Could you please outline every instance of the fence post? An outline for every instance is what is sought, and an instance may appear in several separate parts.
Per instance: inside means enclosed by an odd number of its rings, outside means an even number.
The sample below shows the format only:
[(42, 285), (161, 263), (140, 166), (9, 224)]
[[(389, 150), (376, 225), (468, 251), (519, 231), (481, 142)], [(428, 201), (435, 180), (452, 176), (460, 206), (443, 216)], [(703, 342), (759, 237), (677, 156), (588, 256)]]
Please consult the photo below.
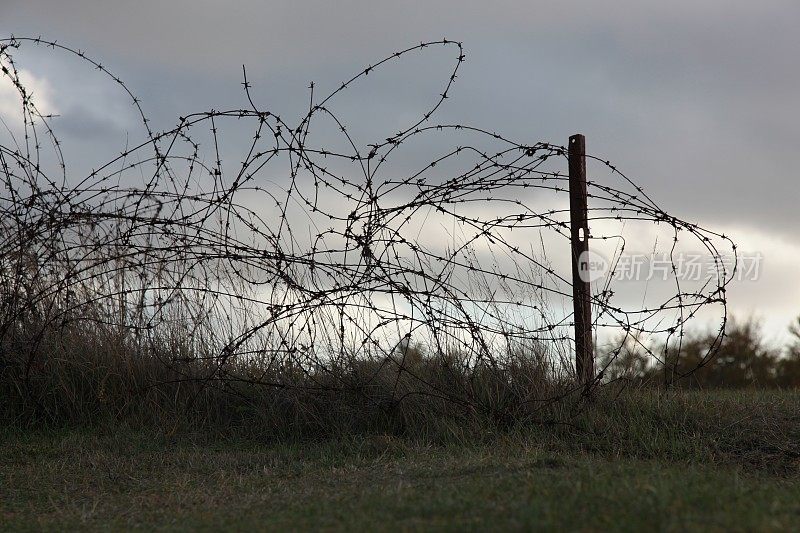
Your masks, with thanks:
[(589, 236), (587, 206), (586, 162), (585, 155), (585, 137), (581, 133), (569, 137), (568, 154), (571, 234), (573, 293), (576, 377), (582, 385), (587, 386), (593, 382), (595, 375), (592, 333), (590, 273), (588, 262), (588, 240)]

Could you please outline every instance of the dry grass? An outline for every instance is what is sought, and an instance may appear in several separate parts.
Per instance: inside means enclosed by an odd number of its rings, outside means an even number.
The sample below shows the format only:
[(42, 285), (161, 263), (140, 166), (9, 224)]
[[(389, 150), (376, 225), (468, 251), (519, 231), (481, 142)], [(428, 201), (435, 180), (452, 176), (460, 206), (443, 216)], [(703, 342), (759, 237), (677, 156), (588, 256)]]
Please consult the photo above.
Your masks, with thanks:
[(474, 434), (488, 429), (497, 430), (560, 416), (565, 407), (542, 401), (563, 396), (570, 382), (551, 378), (538, 352), (513, 354), (502, 366), (463, 365), (454, 357), (428, 357), (416, 350), (393, 357), (339, 357), (320, 367), (302, 367), (280, 359), (234, 358), (226, 362), (191, 351), (170, 339), (160, 339), (144, 344), (135, 342), (130, 334), (83, 321), (78, 327), (6, 336), (0, 372), (0, 390), (6, 400), (0, 408), (0, 415), (9, 424), (22, 427), (44, 427), (122, 425), (172, 431), (214, 431), (264, 439), (315, 438), (361, 434), (387, 434), (434, 438), (455, 433)]

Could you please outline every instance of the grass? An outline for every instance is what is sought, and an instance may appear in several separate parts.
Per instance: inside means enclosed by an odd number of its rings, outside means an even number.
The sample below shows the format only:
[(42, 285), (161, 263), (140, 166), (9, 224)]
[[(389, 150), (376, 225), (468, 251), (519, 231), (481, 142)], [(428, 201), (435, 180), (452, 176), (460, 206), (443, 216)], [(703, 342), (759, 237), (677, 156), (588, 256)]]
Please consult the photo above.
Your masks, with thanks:
[(643, 530), (715, 530), (720, 531), (787, 530), (800, 528), (800, 393), (793, 392), (704, 392), (660, 394), (632, 391), (612, 402), (603, 400), (567, 425), (535, 426), (469, 436), (461, 433), (429, 438), (366, 434), (310, 441), (267, 441), (223, 433), (201, 434), (104, 425), (66, 429), (7, 428), (0, 440), (0, 528), (5, 530), (120, 529), (410, 529)]

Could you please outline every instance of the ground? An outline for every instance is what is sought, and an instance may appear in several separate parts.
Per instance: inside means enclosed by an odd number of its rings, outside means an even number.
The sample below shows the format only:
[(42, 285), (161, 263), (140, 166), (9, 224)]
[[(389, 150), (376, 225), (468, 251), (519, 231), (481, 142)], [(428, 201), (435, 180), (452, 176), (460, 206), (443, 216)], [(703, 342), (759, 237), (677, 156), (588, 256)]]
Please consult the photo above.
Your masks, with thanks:
[(388, 436), (351, 437), (315, 442), (271, 444), (217, 437), (170, 436), (159, 432), (98, 429), (38, 431), (13, 429), (0, 438), (0, 530), (149, 529), (202, 530), (231, 529), (436, 529), (449, 530), (497, 528), (535, 530), (653, 530), (772, 531), (800, 529), (800, 471), (792, 461), (775, 468), (749, 460), (711, 459), (701, 452), (683, 459), (657, 451), (637, 456), (610, 449), (590, 451), (541, 438), (541, 432), (520, 432), (489, 437), (478, 443), (425, 444)]

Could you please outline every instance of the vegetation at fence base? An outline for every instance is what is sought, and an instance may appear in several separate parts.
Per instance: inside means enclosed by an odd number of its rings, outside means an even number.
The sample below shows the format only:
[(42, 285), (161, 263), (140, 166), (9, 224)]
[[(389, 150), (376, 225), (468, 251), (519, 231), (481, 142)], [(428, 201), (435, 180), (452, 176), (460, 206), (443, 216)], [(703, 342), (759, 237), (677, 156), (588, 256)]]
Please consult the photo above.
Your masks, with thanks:
[(25, 529), (232, 528), (459, 529), (482, 528), (610, 530), (625, 529), (760, 531), (796, 529), (800, 518), (800, 394), (784, 391), (679, 391), (664, 393), (640, 390), (622, 393), (618, 402), (604, 401), (570, 426), (519, 430), (473, 438), (455, 437), (438, 443), (389, 435), (353, 436), (317, 441), (269, 443), (229, 436), (126, 429), (14, 430), (0, 432), (0, 529)]
[(488, 426), (507, 427), (539, 415), (542, 399), (560, 397), (570, 384), (556, 381), (536, 352), (509, 355), (502, 367), (463, 364), (454, 356), (427, 356), (407, 345), (391, 357), (373, 358), (341, 356), (317, 367), (302, 366), (268, 356), (232, 359), (221, 363), (219, 357), (204, 357), (204, 353), (189, 353), (180, 342), (180, 334), (140, 344), (127, 331), (100, 323), (81, 321), (78, 325), (59, 328), (28, 326), (8, 331), (2, 345), (0, 391), (4, 399), (0, 411), (4, 419), (17, 426), (71, 426), (127, 424), (131, 426), (169, 428), (176, 431), (217, 430), (277, 439), (296, 437), (311, 438), (362, 433), (421, 434), (456, 431), (474, 431)]
[[(342, 358), (323, 368), (311, 369), (254, 358), (221, 365), (216, 358), (191, 357), (174, 337), (144, 345), (134, 343), (127, 333), (101, 323), (81, 323), (56, 329), (25, 328), (7, 331), (0, 348), (0, 415), (5, 422), (18, 427), (114, 425), (161, 428), (173, 431), (215, 430), (272, 439), (315, 438), (358, 434), (385, 434), (437, 438), (441, 435), (489, 433), (533, 425), (577, 424), (576, 419), (593, 416), (585, 411), (584, 397), (570, 393), (570, 379), (553, 373), (544, 363), (548, 358), (535, 350), (512, 354), (501, 367), (462, 365), (457, 357), (431, 356), (408, 344), (396, 358), (372, 359)], [(791, 328), (797, 339), (782, 351), (767, 346), (754, 322), (732, 322), (716, 359), (670, 388), (796, 388), (800, 383), (800, 338), (797, 327)], [(623, 351), (604, 371), (611, 382), (600, 390), (593, 413), (609, 398), (607, 409), (621, 409), (620, 421), (637, 419), (624, 411), (635, 411), (662, 394), (664, 370), (633, 350)], [(682, 355), (690, 367), (705, 350), (703, 334), (686, 339)], [(635, 400), (627, 400), (617, 392), (632, 388)], [(660, 412), (644, 410), (656, 417), (667, 416)], [(676, 406), (674, 398), (660, 407)], [(713, 405), (703, 406), (712, 413), (718, 413)]]

